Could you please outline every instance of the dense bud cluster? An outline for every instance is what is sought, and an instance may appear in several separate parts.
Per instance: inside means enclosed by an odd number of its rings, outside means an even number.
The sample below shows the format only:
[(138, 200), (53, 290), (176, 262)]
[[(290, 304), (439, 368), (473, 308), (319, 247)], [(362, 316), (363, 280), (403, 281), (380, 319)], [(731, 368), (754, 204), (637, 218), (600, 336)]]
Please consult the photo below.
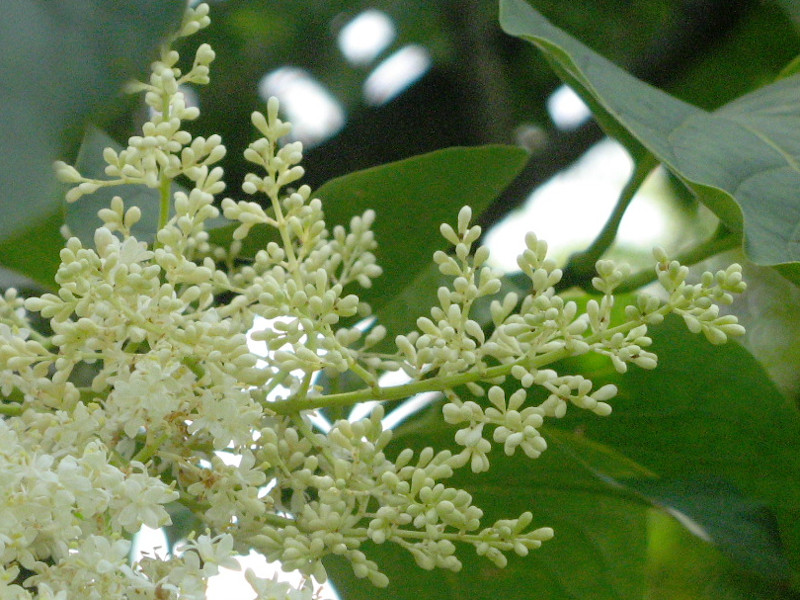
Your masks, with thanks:
[[(475, 474), (489, 470), (492, 445), (536, 459), (548, 446), (540, 431), (545, 419), (562, 418), (570, 405), (608, 416), (617, 388), (553, 370), (558, 360), (591, 352), (607, 355), (621, 374), (632, 364), (647, 369), (657, 366), (646, 329), (672, 311), (715, 344), (743, 332), (733, 316), (721, 316), (717, 308), (745, 289), (737, 265), (688, 285), (686, 269), (656, 250), (656, 270), (668, 300), (643, 295), (624, 312), (628, 320), (613, 325), (614, 290), (629, 273), (609, 261), (599, 261), (594, 285), (600, 294), (582, 309), (554, 291), (563, 274), (547, 255), (547, 244), (530, 233), (517, 264), (531, 283), (526, 293), (501, 295), (501, 277), (488, 266), (489, 250), (476, 245), (481, 233), (468, 206), (439, 231), (454, 252), (436, 252), (432, 258), (451, 283), (438, 289), (438, 304), (417, 320), (417, 330), (397, 337), (395, 353), (371, 351), (387, 332), (379, 323), (366, 330), (345, 325), (371, 312), (357, 294), (382, 273), (374, 258), (373, 210), (329, 230), (321, 203), (306, 185), (287, 189), (303, 176), (301, 144), (280, 142), (290, 131), (274, 99), (251, 119), (260, 136), (244, 154), (260, 171), (246, 176), (243, 189), (264, 203), (215, 198), (225, 189), (217, 162), (226, 154), (219, 136), (193, 138), (182, 125), (199, 114), (185, 103), (183, 83), (206, 84), (214, 51), (202, 44), (188, 73), (181, 73), (176, 52), (165, 46), (148, 82), (129, 86), (144, 93), (153, 117), (123, 151), (105, 151), (107, 180), (88, 179), (66, 164), (57, 164), (59, 178), (74, 185), (66, 197), (71, 202), (102, 187), (136, 183), (161, 190), (160, 226), (152, 244), (132, 234), (143, 210), (116, 197), (102, 211), (91, 248), (70, 237), (61, 253), (55, 292), (24, 299), (11, 289), (0, 298), (0, 442), (0, 598), (202, 599), (206, 582), (222, 566), (235, 567), (234, 555), (253, 549), (308, 578), (299, 589), (248, 572), (246, 576), (258, 598), (311, 599), (312, 580), (325, 581), (324, 557), (335, 554), (349, 561), (355, 574), (383, 587), (389, 580), (363, 550), (365, 543), (395, 544), (409, 552), (422, 569), (461, 569), (457, 548), (465, 544), (501, 568), (509, 552), (524, 556), (554, 535), (529, 512), (487, 525), (469, 492), (446, 484), (456, 470), (468, 465)], [(327, 431), (315, 427), (314, 409), (402, 399), (424, 391), (441, 392), (443, 420), (454, 427), (455, 450), (387, 451), (393, 433), (384, 427), (381, 403), (362, 421), (338, 420)], [(130, 538), (141, 526), (162, 527), (179, 511), (192, 512), (198, 526), (174, 552), (129, 562)], [(256, 226), (271, 228), (275, 235), (250, 260), (238, 255), (243, 242)], [(221, 213), (236, 224), (228, 247), (211, 245), (208, 224)], [(207, 5), (188, 10), (178, 37), (189, 35), (209, 24)], [(319, 380), (349, 372), (359, 384), (327, 396)], [(389, 371), (403, 371), (411, 382), (381, 387), (378, 376)], [(170, 193), (171, 181), (180, 176), (191, 182), (191, 190)], [(257, 357), (248, 346), (248, 337), (266, 343), (267, 353)], [(483, 322), (474, 307), (482, 299), (489, 303), (490, 322)], [(33, 317), (48, 322), (47, 334), (36, 330)]]

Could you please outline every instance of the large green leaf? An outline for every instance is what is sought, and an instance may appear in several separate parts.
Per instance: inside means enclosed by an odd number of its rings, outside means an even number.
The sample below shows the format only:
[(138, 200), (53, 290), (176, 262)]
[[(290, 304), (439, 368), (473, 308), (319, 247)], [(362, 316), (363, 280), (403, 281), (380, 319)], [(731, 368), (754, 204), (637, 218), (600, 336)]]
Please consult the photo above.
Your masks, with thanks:
[(754, 262), (764, 265), (782, 265), (781, 272), (795, 282), (800, 282), (800, 233), (800, 202), (796, 199), (800, 185), (800, 105), (796, 101), (800, 88), (800, 76), (787, 78), (751, 93), (711, 113), (685, 103), (638, 80), (554, 26), (522, 0), (501, 0), (500, 23), (506, 32), (530, 41), (540, 48), (557, 73), (587, 102), (601, 126), (628, 148), (635, 158), (640, 158), (649, 152), (680, 179), (733, 230), (744, 232), (746, 253)]
[[(373, 209), (377, 215), (373, 230), (378, 243), (376, 254), (377, 261), (384, 271), (370, 289), (360, 291), (359, 295), (377, 308), (387, 303), (413, 282), (432, 261), (433, 251), (447, 247), (448, 243), (439, 235), (439, 225), (443, 222), (454, 223), (462, 205), (471, 205), (474, 215), (479, 215), (517, 175), (526, 162), (527, 152), (517, 147), (491, 145), (487, 146), (449, 148), (341, 176), (326, 183), (314, 193), (323, 201), (327, 225), (347, 224), (353, 216), (362, 214), (366, 209)], [(275, 231), (265, 226), (253, 227), (243, 246), (243, 255), (251, 255), (275, 238)], [(214, 230), (212, 240), (217, 243), (229, 243), (234, 225)]]
[[(0, 185), (4, 191), (0, 203), (0, 263), (42, 281), (46, 277), (34, 251), (26, 261), (10, 245), (29, 233), (46, 231), (49, 240), (58, 234), (50, 226), (63, 216), (51, 165), (58, 154), (65, 134), (73, 135), (81, 130), (89, 115), (112, 96), (126, 79), (141, 73), (153, 56), (153, 49), (177, 24), (185, 6), (183, 0), (86, 0), (79, 2), (56, 0), (43, 3), (30, 0), (15, 0), (4, 5), (4, 14), (0, 26), (0, 71), (3, 75), (0, 103), (4, 114), (0, 124), (0, 146), (4, 150), (0, 167)], [(15, 260), (6, 260), (9, 253), (14, 254)]]
[(692, 533), (734, 561), (731, 571), (737, 570), (756, 580), (765, 581), (765, 588), (780, 589), (790, 580), (790, 570), (778, 530), (774, 513), (763, 503), (752, 499), (726, 480), (715, 475), (690, 473), (680, 478), (660, 477), (650, 469), (604, 444), (585, 436), (585, 422), (591, 420), (591, 416), (574, 415), (580, 422), (573, 431), (566, 431), (560, 427), (546, 426), (542, 429), (551, 446), (555, 445), (563, 452), (567, 453), (601, 481), (623, 488), (641, 500), (672, 515)]
[(683, 518), (675, 519), (665, 513), (653, 511), (649, 515), (649, 550), (647, 572), (647, 600), (798, 600), (800, 596), (789, 588), (773, 581), (748, 573), (724, 554), (712, 543), (704, 542), (682, 524)]
[[(763, 566), (781, 558), (765, 540), (772, 539), (764, 522), (753, 518), (756, 505), (763, 505), (777, 518), (778, 530), (797, 585), (800, 581), (800, 435), (800, 413), (780, 394), (755, 359), (737, 343), (711, 347), (703, 338), (690, 334), (676, 316), (650, 331), (660, 364), (653, 372), (634, 368), (621, 377), (604, 361), (575, 360), (561, 365), (564, 371), (584, 372), (599, 384), (613, 381), (621, 390), (613, 402), (614, 412), (606, 419), (587, 419), (575, 410), (557, 424), (568, 430), (579, 428), (586, 437), (609, 446), (664, 479), (657, 487), (637, 486), (657, 502), (686, 513), (716, 535), (720, 546), (736, 559), (748, 563), (748, 568), (767, 574)], [(707, 490), (686, 482), (726, 480), (745, 495), (740, 498), (728, 493), (727, 513), (720, 511), (716, 525), (709, 523), (709, 515), (690, 508)], [(721, 533), (733, 529), (748, 530), (748, 525), (759, 525), (758, 535), (750, 539), (751, 552), (749, 556)], [(682, 494), (676, 482), (684, 482)]]
[(327, 217), (331, 223), (347, 223), (351, 216), (370, 208), (378, 213), (373, 229), (379, 245), (376, 257), (384, 272), (371, 289), (360, 295), (376, 307), (392, 298), (431, 263), (433, 251), (449, 246), (439, 233), (439, 225), (444, 222), (454, 224), (459, 210), (463, 205), (470, 205), (476, 218), (518, 174), (527, 160), (527, 152), (517, 147), (492, 145), (466, 148), (450, 148), (365, 170), (331, 180), (318, 190), (318, 196), (323, 200)]
[(721, 552), (746, 569), (766, 579), (779, 582), (789, 580), (789, 570), (773, 513), (763, 505), (755, 502), (727, 481), (717, 477), (707, 475), (701, 478), (692, 477), (680, 479), (638, 479), (625, 481), (627, 486), (640, 492), (657, 505), (663, 506), (685, 524), (696, 534), (718, 547)]

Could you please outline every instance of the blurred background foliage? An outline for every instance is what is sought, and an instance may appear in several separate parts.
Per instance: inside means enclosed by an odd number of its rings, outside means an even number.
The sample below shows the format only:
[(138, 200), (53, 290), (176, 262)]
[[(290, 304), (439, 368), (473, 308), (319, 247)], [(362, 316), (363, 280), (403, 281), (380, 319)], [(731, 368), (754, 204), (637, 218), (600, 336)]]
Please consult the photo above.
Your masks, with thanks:
[[(218, 53), (211, 72), (212, 85), (195, 91), (202, 117), (187, 127), (196, 135), (221, 134), (229, 152), (223, 163), (230, 197), (242, 197), (238, 184), (249, 168), (240, 154), (253, 137), (249, 114), (263, 108), (267, 94), (282, 96), (287, 115), (299, 127), (305, 120), (306, 182), (316, 188), (336, 176), (446, 147), (495, 143), (523, 145), (531, 154), (519, 177), (481, 216), (484, 225), (494, 225), (521, 206), (543, 184), (572, 166), (604, 137), (593, 120), (559, 125), (547, 105), (562, 84), (532, 45), (503, 34), (498, 25), (496, 0), (221, 0), (212, 3), (212, 24), (202, 37)], [(645, 81), (708, 111), (772, 81), (800, 52), (800, 0), (579, 0), (530, 0), (531, 4), (558, 26)], [(753, 572), (664, 512), (642, 507), (641, 497), (623, 497), (620, 512), (647, 524), (647, 538), (635, 540), (645, 578), (634, 586), (610, 584), (597, 598), (704, 599), (798, 598), (786, 579)], [(800, 382), (800, 291), (770, 269), (746, 267), (751, 289), (736, 309), (749, 331), (746, 343), (790, 401), (796, 401)], [(60, 120), (49, 121), (56, 135), (45, 140), (0, 127), (5, 156), (46, 156), (76, 162), (83, 123), (92, 123), (123, 145), (145, 118), (141, 98), (119, 95), (109, 102), (90, 95), (86, 103)], [(47, 206), (30, 202), (22, 188), (8, 186), (0, 207), (5, 219), (27, 209), (27, 219), (0, 235), (0, 264), (19, 270), (61, 240), (53, 233), (62, 220), (63, 208), (57, 193)], [(683, 188), (666, 175), (658, 193), (679, 226), (674, 245), (691, 245), (708, 233), (710, 220)], [(377, 28), (386, 30), (384, 42), (362, 57), (349, 56), (343, 46), (348, 29), (365, 17), (368, 27), (355, 34), (368, 38)], [(83, 89), (75, 82), (56, 82), (50, 87), (46, 79), (32, 86), (37, 109)], [(46, 194), (52, 178), (41, 170), (23, 173), (37, 194)], [(379, 83), (379, 71), (405, 55), (407, 70)], [(121, 81), (119, 69), (100, 72), (96, 90), (105, 90)], [(6, 51), (0, 65), (6, 72), (29, 67), (22, 58)], [(6, 110), (31, 101), (24, 95), (7, 91), (0, 99)], [(140, 39), (155, 48), (164, 28), (141, 29)], [(2, 181), (14, 181), (17, 162), (6, 159), (1, 162)], [(80, 29), (74, 43), (57, 51), (82, 57)], [(111, 29), (85, 33), (88, 40), (118, 35)], [(111, 63), (131, 51), (108, 46)], [(176, 0), (170, 12), (153, 13), (165, 22), (175, 18)], [(3, 272), (0, 284), (20, 283), (17, 277)], [(75, 19), (55, 15), (52, 22), (69, 26)], [(198, 41), (190, 38), (184, 56), (187, 60)], [(44, 117), (29, 127), (47, 127)], [(606, 557), (610, 563), (621, 558), (612, 552)], [(573, 597), (566, 591), (546, 597)], [(500, 496), (495, 504), (504, 508), (507, 500)], [(364, 597), (383, 597), (368, 589)], [(91, 10), (104, 11), (99, 0)], [(629, 542), (621, 539), (617, 553)], [(142, 65), (127, 68), (128, 76)], [(723, 260), (743, 260), (736, 254)]]

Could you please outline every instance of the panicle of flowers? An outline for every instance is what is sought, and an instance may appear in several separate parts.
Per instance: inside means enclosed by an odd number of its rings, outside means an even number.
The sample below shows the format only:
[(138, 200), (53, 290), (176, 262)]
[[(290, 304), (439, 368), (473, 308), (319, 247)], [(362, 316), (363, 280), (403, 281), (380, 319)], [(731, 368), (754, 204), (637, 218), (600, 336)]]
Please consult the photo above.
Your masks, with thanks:
[(481, 326), (470, 314), (474, 302), (479, 298), (495, 294), (500, 290), (500, 282), (497, 276), (485, 263), (489, 255), (488, 248), (480, 247), (471, 255), (471, 249), (480, 236), (480, 227), (470, 225), (472, 210), (466, 206), (459, 211), (456, 231), (446, 222), (440, 229), (443, 237), (455, 247), (455, 257), (438, 250), (433, 257), (442, 274), (454, 277), (452, 289), (444, 286), (438, 289), (439, 306), (434, 306), (431, 311), (431, 318), (421, 316), (417, 321), (420, 332), (414, 332), (408, 336), (399, 336), (395, 341), (406, 357), (405, 372), (419, 379), (428, 373), (436, 371), (443, 375), (469, 370), (479, 362), (480, 354), (476, 351), (485, 341), (485, 335)]
[(733, 294), (743, 293), (747, 284), (743, 281), (741, 265), (733, 264), (724, 270), (719, 270), (715, 273), (704, 272), (699, 283), (691, 285), (685, 281), (689, 273), (688, 268), (669, 258), (663, 249), (657, 247), (653, 252), (657, 261), (656, 270), (659, 282), (670, 295), (669, 301), (675, 313), (682, 316), (689, 330), (696, 334), (702, 332), (711, 344), (721, 344), (726, 342), (729, 336), (741, 336), (745, 329), (739, 324), (736, 315), (719, 315), (719, 305), (730, 305), (733, 301)]
[[(422, 569), (461, 569), (456, 547), (465, 544), (501, 568), (511, 552), (523, 557), (555, 534), (549, 527), (535, 527), (532, 512), (486, 525), (469, 492), (446, 484), (459, 468), (487, 471), (493, 444), (534, 459), (548, 448), (540, 429), (547, 418), (563, 418), (570, 404), (606, 416), (617, 388), (553, 368), (558, 360), (591, 352), (607, 355), (618, 371), (657, 366), (646, 329), (674, 311), (715, 344), (744, 331), (733, 316), (721, 316), (717, 309), (746, 288), (737, 265), (688, 285), (686, 269), (656, 249), (656, 273), (669, 299), (641, 296), (614, 325), (614, 290), (629, 274), (611, 261), (598, 261), (594, 284), (601, 296), (588, 302), (584, 311), (555, 292), (562, 275), (541, 239), (528, 233), (518, 264), (530, 283), (526, 293), (502, 293), (502, 280), (490, 267), (469, 207), (459, 210), (455, 227), (444, 223), (439, 230), (453, 252), (436, 251), (432, 259), (451, 284), (438, 288), (436, 305), (416, 322), (417, 330), (396, 337), (396, 353), (371, 351), (387, 334), (379, 323), (365, 333), (350, 324), (372, 312), (357, 294), (382, 273), (375, 260), (374, 210), (329, 229), (321, 202), (301, 180), (302, 144), (281, 142), (292, 126), (281, 120), (277, 99), (251, 117), (259, 136), (244, 153), (260, 172), (247, 174), (242, 189), (260, 201), (215, 200), (226, 189), (218, 162), (226, 153), (219, 136), (192, 137), (182, 126), (200, 113), (187, 105), (182, 84), (206, 85), (214, 52), (203, 43), (187, 73), (177, 67), (180, 56), (166, 43), (148, 81), (130, 84), (130, 91), (143, 91), (152, 116), (123, 151), (105, 150), (107, 179), (89, 179), (62, 162), (55, 166), (60, 179), (75, 184), (66, 197), (71, 202), (102, 187), (136, 183), (160, 190), (159, 228), (153, 241), (136, 238), (143, 210), (116, 196), (98, 215), (102, 223), (90, 246), (70, 237), (60, 255), (56, 292), (23, 299), (12, 289), (0, 296), (0, 473), (0, 597), (203, 599), (207, 580), (221, 566), (236, 567), (232, 556), (253, 549), (308, 578), (299, 588), (245, 573), (258, 598), (311, 599), (314, 584), (327, 578), (322, 560), (333, 554), (348, 560), (356, 576), (385, 587), (389, 580), (365, 550), (366, 544), (394, 544), (408, 551)], [(309, 415), (318, 408), (403, 399), (421, 391), (441, 391), (443, 420), (453, 426), (457, 449), (387, 452), (393, 433), (384, 428), (381, 403), (361, 421), (337, 420), (326, 433), (315, 428)], [(172, 509), (192, 512), (200, 524), (180, 549), (130, 562), (128, 537), (142, 527), (168, 526)], [(208, 5), (189, 8), (174, 41), (208, 26)], [(208, 223), (220, 214), (233, 224), (229, 248), (213, 246)], [(320, 381), (348, 372), (357, 388), (326, 395)], [(402, 369), (412, 383), (382, 387), (380, 374)], [(248, 337), (266, 343), (266, 353), (257, 357), (248, 347)], [(176, 176), (191, 181), (191, 190), (172, 192)], [(251, 258), (242, 254), (243, 243), (260, 245)], [(44, 320), (46, 334), (33, 325)]]
[(275, 368), (285, 373), (298, 369), (311, 373), (327, 367), (340, 372), (356, 367), (357, 353), (349, 348), (362, 336), (357, 328), (342, 330), (336, 327), (341, 318), (369, 315), (369, 308), (353, 293), (345, 293), (345, 287), (352, 283), (368, 288), (381, 271), (372, 252), (377, 246), (370, 228), (376, 214), (370, 210), (351, 220), (349, 232), (337, 224), (331, 235), (326, 227), (321, 200), (311, 197), (311, 189), (305, 185), (281, 197), (282, 188), (302, 177), (303, 169), (298, 164), (302, 157), (302, 145), (296, 142), (280, 146), (278, 141), (290, 131), (290, 125), (279, 118), (277, 98), (268, 101), (267, 116), (254, 112), (251, 120), (263, 137), (249, 145), (244, 157), (266, 170), (266, 175), (247, 174), (243, 188), (249, 194), (263, 193), (270, 199), (271, 214), (258, 203), (224, 199), (222, 205), (224, 217), (240, 223), (233, 233), (234, 239), (243, 239), (255, 224), (274, 227), (279, 237), (256, 254), (252, 265), (238, 272), (231, 281), (252, 303), (248, 308), (254, 314), (274, 321), (273, 326), (252, 332), (253, 339), (266, 342)]
[[(502, 444), (506, 455), (513, 455), (518, 447), (533, 459), (548, 447), (538, 430), (545, 417), (563, 418), (569, 403), (602, 416), (611, 414), (610, 400), (618, 393), (615, 385), (609, 384), (596, 388), (592, 381), (578, 374), (560, 374), (547, 366), (565, 358), (592, 352), (608, 356), (618, 373), (626, 373), (629, 363), (648, 370), (657, 367), (657, 355), (645, 349), (653, 342), (647, 335), (648, 325), (659, 324), (669, 312), (680, 314), (692, 333), (702, 332), (714, 344), (745, 332), (734, 315), (719, 316), (719, 304), (731, 304), (733, 294), (745, 291), (740, 265), (733, 264), (725, 271), (703, 273), (700, 283), (687, 285), (688, 268), (668, 259), (663, 249), (655, 248), (657, 278), (669, 296), (666, 302), (642, 293), (635, 304), (625, 308), (626, 321), (613, 325), (614, 291), (630, 274), (630, 267), (603, 260), (596, 262), (597, 275), (592, 282), (602, 298), (589, 300), (582, 314), (574, 300), (566, 301), (554, 291), (563, 273), (547, 255), (547, 244), (530, 232), (525, 238), (526, 248), (516, 262), (530, 282), (530, 290), (521, 300), (515, 291), (491, 301), (490, 308), (493, 330), (487, 337), (481, 325), (468, 317), (473, 302), (484, 295), (495, 295), (501, 288), (500, 278), (484, 265), (489, 253), (482, 247), (471, 253), (472, 243), (480, 237), (480, 227), (469, 225), (470, 213), (466, 206), (459, 214), (457, 231), (445, 224), (440, 230), (444, 238), (455, 246), (455, 257), (439, 251), (434, 257), (441, 273), (454, 278), (450, 287), (443, 286), (438, 289), (439, 304), (431, 310), (432, 319), (424, 317), (417, 320), (419, 331), (397, 337), (396, 343), (405, 360), (398, 366), (417, 380), (433, 375), (449, 379), (450, 385), (444, 386), (443, 416), (446, 422), (460, 426), (453, 439), (464, 449), (454, 457), (454, 466), (469, 464), (474, 473), (489, 470), (492, 441)], [(456, 388), (463, 384), (476, 399), (463, 400)], [(507, 398), (503, 385), (509, 386), (508, 375), (519, 387)], [(476, 400), (486, 393), (487, 383), (489, 406)], [(546, 395), (541, 402), (541, 393), (528, 390), (538, 386)]]

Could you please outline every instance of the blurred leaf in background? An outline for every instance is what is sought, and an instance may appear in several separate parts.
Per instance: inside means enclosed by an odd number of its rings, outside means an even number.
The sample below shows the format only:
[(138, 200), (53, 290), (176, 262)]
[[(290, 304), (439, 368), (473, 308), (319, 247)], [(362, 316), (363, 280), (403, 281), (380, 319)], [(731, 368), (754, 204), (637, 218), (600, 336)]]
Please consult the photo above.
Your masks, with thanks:
[[(0, 265), (23, 270), (49, 253), (63, 218), (61, 196), (53, 175), (52, 161), (66, 153), (74, 154), (89, 117), (98, 115), (130, 77), (144, 73), (158, 45), (179, 24), (185, 2), (177, 0), (127, 0), (111, 2), (102, 0), (36, 2), (31, 0), (12, 0), (3, 5), (4, 15), (0, 25), (0, 74), (3, 84), (0, 90), (0, 145), (3, 157), (0, 167), (0, 186), (4, 190), (0, 205)], [(23, 252), (19, 247), (25, 239), (42, 239), (43, 249), (27, 243)]]

